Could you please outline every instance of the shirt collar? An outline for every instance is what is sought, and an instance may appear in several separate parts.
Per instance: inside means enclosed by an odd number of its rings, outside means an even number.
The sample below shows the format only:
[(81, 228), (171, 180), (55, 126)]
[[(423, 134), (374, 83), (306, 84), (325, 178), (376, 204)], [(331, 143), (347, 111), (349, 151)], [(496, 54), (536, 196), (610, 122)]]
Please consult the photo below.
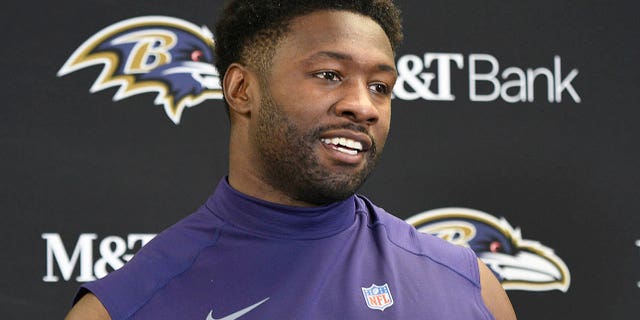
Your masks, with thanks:
[(333, 203), (326, 206), (314, 207), (293, 207), (269, 202), (243, 194), (230, 186), (226, 178), (222, 178), (213, 194), (205, 204), (210, 211), (225, 221), (250, 233), (270, 237), (296, 239), (317, 239), (327, 237), (337, 233), (349, 227), (355, 220), (356, 203), (354, 194), (345, 200)]

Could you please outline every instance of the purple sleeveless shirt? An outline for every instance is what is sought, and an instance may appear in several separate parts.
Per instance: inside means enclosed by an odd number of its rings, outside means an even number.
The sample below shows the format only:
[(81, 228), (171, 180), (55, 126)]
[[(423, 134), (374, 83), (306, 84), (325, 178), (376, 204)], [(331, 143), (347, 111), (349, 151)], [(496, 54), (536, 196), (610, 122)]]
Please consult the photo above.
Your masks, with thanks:
[(481, 299), (478, 267), (475, 254), (469, 249), (455, 246), (435, 237), (417, 232), (414, 228), (372, 204), (368, 199), (357, 195), (325, 207), (307, 208), (289, 207), (266, 202), (237, 192), (223, 179), (210, 199), (197, 211), (160, 234), (142, 249), (122, 268), (97, 281), (85, 284), (77, 297), (88, 290), (99, 298), (113, 319), (189, 319), (206, 320), (297, 319), (311, 320), (344, 319), (444, 319), (451, 320), (494, 319)]

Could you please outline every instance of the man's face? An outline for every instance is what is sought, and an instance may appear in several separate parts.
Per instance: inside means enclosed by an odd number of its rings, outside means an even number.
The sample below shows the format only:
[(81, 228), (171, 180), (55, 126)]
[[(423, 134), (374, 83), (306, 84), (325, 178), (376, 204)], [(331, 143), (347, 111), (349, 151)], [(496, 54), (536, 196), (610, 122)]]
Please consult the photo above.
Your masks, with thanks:
[(391, 92), (396, 79), (393, 54), (389, 41), (381, 27), (373, 20), (367, 17), (344, 11), (320, 11), (294, 19), (286, 36), (278, 45), (268, 74), (262, 77), (260, 110), (253, 116), (250, 136), (258, 156), (257, 171), (262, 181), (296, 201), (315, 205), (319, 205), (347, 198), (355, 192), (369, 175), (382, 151), (389, 131)]

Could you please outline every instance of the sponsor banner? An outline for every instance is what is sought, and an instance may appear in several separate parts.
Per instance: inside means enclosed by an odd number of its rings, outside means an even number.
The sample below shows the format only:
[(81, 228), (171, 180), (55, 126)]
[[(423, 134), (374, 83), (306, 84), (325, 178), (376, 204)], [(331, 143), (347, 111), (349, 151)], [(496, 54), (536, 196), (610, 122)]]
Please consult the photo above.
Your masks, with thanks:
[[(407, 54), (400, 57), (397, 61), (399, 77), (393, 92), (397, 99), (404, 100), (454, 101), (462, 94), (453, 92), (452, 85), (453, 78), (452, 69), (468, 70), (467, 77), (468, 89), (467, 100), (473, 102), (490, 102), (499, 100), (510, 103), (542, 101), (550, 103), (559, 103), (568, 100), (579, 104), (582, 100), (572, 83), (579, 73), (578, 69), (572, 68), (567, 72), (563, 72), (562, 60), (559, 55), (555, 55), (550, 61), (549, 66), (533, 67), (501, 66), (496, 56), (484, 53), (472, 53), (465, 56), (461, 53), (438, 53), (428, 52), (421, 55)], [(547, 92), (544, 96), (540, 92)]]
[(109, 26), (99, 31), (83, 43), (69, 58), (58, 72), (58, 77), (95, 65), (102, 65), (102, 71), (91, 87), (91, 93), (114, 87), (118, 89), (112, 100), (117, 101), (143, 93), (157, 93), (154, 104), (163, 106), (166, 114), (175, 124), (179, 124), (182, 113), (185, 108), (195, 106), (207, 99), (222, 99), (222, 94), (218, 71), (214, 68), (213, 39), (211, 31), (205, 26), (199, 27), (189, 22), (174, 17), (158, 16), (143, 16), (122, 21)]
[(61, 282), (72, 281), (83, 282), (92, 281), (104, 277), (110, 272), (120, 268), (133, 257), (134, 253), (154, 238), (155, 234), (132, 233), (123, 237), (114, 235), (99, 238), (96, 233), (84, 233), (79, 235), (74, 245), (70, 247), (64, 245), (72, 242), (64, 241), (60, 233), (42, 233), (41, 238), (45, 241), (46, 251), (46, 271), (41, 281), (48, 282)]
[(455, 244), (471, 248), (484, 263), (492, 270), (506, 290), (545, 291), (556, 289), (565, 292), (570, 288), (570, 275), (568, 267), (554, 252), (554, 250), (535, 240), (523, 239), (520, 228), (513, 228), (506, 219), (496, 217), (481, 211), (465, 208), (443, 208), (431, 210), (409, 217), (406, 221), (416, 227), (418, 231), (434, 235)]
[[(163, 16), (141, 16), (115, 23), (99, 31), (77, 48), (58, 72), (59, 77), (92, 66), (101, 65), (103, 69), (91, 87), (91, 93), (114, 87), (118, 88), (112, 100), (117, 101), (143, 93), (156, 93), (155, 104), (162, 105), (167, 116), (177, 125), (185, 108), (196, 106), (208, 99), (222, 99), (219, 71), (214, 66), (214, 39), (209, 29), (178, 18)], [(398, 80), (393, 91), (394, 98), (401, 100), (455, 101), (461, 94), (453, 91), (452, 69), (468, 70), (467, 77), (468, 89), (467, 100), (473, 102), (488, 102), (500, 100), (509, 103), (543, 101), (550, 103), (559, 103), (568, 98), (575, 103), (583, 101), (572, 83), (579, 73), (577, 67), (563, 73), (562, 59), (558, 54), (553, 57), (549, 66), (533, 67), (501, 66), (496, 56), (485, 53), (473, 53), (469, 54), (428, 52), (421, 55), (405, 54), (397, 59)]]
[[(585, 2), (542, 4), (538, 1), (486, 2), (400, 1), (405, 21), (405, 40), (396, 57), (398, 78), (394, 91), (392, 128), (382, 161), (361, 191), (376, 203), (425, 232), (474, 249), (506, 287), (520, 319), (636, 319), (640, 292), (640, 238), (637, 231), (640, 203), (637, 197), (640, 155), (637, 151), (638, 119), (637, 5), (631, 2), (602, 3)], [(0, 137), (3, 166), (0, 209), (4, 214), (2, 232), (6, 245), (1, 313), (5, 319), (63, 318), (80, 283), (97, 279), (125, 264), (157, 232), (186, 215), (205, 200), (216, 181), (227, 173), (228, 126), (213, 50), (216, 45), (210, 30), (222, 2), (146, 4), (128, 1), (72, 2), (15, 3), (25, 8), (8, 8), (4, 22), (14, 27), (7, 35), (3, 65), (5, 90)], [(393, 310), (394, 287), (365, 292), (358, 303)], [(470, 209), (453, 210), (452, 205), (497, 209), (486, 212)], [(362, 283), (356, 289), (370, 285), (384, 287), (384, 283)], [(442, 208), (409, 217), (426, 208)], [(510, 213), (502, 218), (498, 210)], [(256, 303), (261, 297), (238, 308)]]

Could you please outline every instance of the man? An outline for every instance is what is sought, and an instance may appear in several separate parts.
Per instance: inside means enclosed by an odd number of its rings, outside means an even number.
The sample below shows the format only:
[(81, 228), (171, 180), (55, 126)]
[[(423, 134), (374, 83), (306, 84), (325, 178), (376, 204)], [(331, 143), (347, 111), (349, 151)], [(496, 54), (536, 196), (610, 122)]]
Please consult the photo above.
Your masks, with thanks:
[(390, 123), (391, 91), (397, 77), (393, 53), (402, 38), (398, 11), (390, 0), (337, 1), (333, 0), (276, 1), (240, 0), (229, 3), (216, 29), (217, 68), (224, 72), (223, 87), (231, 121), (229, 174), (202, 208), (156, 237), (123, 268), (98, 281), (85, 285), (67, 319), (467, 319), (515, 319), (514, 312), (503, 289), (487, 268), (479, 262), (472, 251), (421, 233), (354, 193), (364, 181), (383, 150)]

